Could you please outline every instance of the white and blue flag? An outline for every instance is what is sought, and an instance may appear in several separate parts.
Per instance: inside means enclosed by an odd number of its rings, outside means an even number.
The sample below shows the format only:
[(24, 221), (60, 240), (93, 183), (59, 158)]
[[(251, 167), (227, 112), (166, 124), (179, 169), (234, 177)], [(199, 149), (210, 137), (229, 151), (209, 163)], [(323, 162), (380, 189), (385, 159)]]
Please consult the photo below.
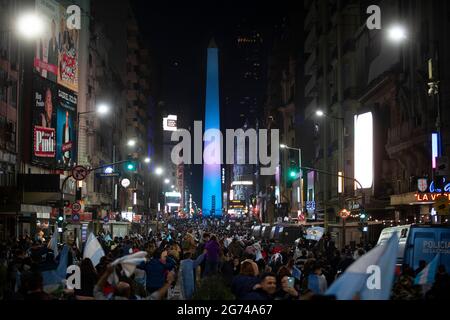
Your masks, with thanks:
[(389, 300), (394, 279), (395, 273), (395, 267), (397, 259), (398, 247), (398, 237), (395, 232), (387, 243), (376, 247), (360, 258), (349, 267), (331, 286), (327, 291), (325, 295), (334, 295), (337, 300), (351, 300), (355, 299), (366, 300)]
[(430, 263), (417, 275), (415, 279), (414, 284), (419, 285), (431, 285), (435, 282), (435, 278), (437, 271), (439, 263), (440, 257), (440, 253), (438, 253)]
[(308, 240), (312, 240), (319, 241), (323, 236), (325, 229), (322, 227), (311, 227), (306, 230), (306, 234), (307, 233), (305, 238)]
[(59, 261), (58, 265), (56, 269), (42, 272), (43, 283), (44, 291), (50, 292), (57, 288), (65, 282), (68, 264), (68, 255), (69, 249), (67, 245), (64, 246), (60, 253), (59, 257)]
[(54, 257), (57, 257), (58, 255), (58, 233), (56, 232), (54, 232), (47, 246), (47, 248), (52, 250), (54, 253)]
[(101, 258), (105, 255), (104, 251), (96, 237), (91, 233), (88, 238), (86, 243), (85, 246), (83, 254), (83, 259), (85, 258), (89, 258), (92, 262), (94, 266), (94, 267), (98, 265), (100, 261)]

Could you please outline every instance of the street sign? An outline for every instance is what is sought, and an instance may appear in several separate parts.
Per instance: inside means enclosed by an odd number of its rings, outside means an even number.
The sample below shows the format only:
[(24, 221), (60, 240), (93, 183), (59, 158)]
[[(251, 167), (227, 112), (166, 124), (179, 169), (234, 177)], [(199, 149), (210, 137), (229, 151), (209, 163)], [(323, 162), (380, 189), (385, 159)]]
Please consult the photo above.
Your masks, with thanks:
[(97, 173), (96, 176), (101, 177), (119, 177), (120, 175), (120, 173), (118, 172), (115, 172), (111, 173)]
[(77, 222), (80, 221), (80, 217), (79, 213), (77, 213), (73, 212), (72, 215), (72, 220), (73, 222)]
[(71, 215), (72, 213), (72, 208), (68, 207), (64, 207), (64, 215)]
[(450, 203), (449, 198), (445, 196), (442, 196), (438, 197), (433, 205), (433, 207), (436, 211), (437, 215), (449, 215)]
[(80, 181), (85, 179), (89, 173), (89, 170), (85, 167), (81, 166), (77, 166), (72, 169), (72, 175), (75, 180)]
[(121, 183), (122, 187), (127, 188), (131, 183), (129, 179), (126, 178), (122, 180)]
[(76, 202), (74, 203), (73, 203), (72, 207), (72, 211), (74, 212), (78, 212), (81, 210), (81, 206), (80, 203)]
[(104, 223), (108, 223), (109, 221), (109, 217), (107, 214), (103, 219)]
[(339, 212), (339, 216), (343, 219), (345, 219), (349, 217), (350, 216), (350, 212), (346, 209), (345, 208), (343, 209)]
[(64, 200), (63, 205), (65, 207), (70, 207), (71, 204), (69, 200)]

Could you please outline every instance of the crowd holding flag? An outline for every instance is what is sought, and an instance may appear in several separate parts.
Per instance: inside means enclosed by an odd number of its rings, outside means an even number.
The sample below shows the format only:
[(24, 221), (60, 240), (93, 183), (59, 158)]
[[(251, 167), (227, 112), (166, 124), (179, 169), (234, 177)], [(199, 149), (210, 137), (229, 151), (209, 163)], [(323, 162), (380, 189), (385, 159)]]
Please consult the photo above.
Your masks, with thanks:
[(88, 238), (86, 242), (83, 254), (83, 258), (89, 258), (92, 262), (95, 267), (99, 264), (100, 260), (105, 254), (103, 249), (101, 245), (95, 236), (91, 233)]
[(331, 286), (327, 291), (325, 295), (334, 295), (337, 300), (351, 300), (355, 299), (364, 300), (389, 300), (394, 279), (398, 248), (398, 237), (396, 233), (393, 234), (387, 243), (376, 247), (360, 258), (349, 267)]

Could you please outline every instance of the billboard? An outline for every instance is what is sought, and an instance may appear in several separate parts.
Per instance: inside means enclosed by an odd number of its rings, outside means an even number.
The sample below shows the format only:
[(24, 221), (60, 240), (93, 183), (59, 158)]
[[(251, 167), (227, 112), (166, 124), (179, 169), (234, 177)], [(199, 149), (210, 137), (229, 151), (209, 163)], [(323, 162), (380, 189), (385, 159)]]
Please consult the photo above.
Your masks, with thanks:
[(177, 131), (177, 116), (175, 115), (168, 115), (168, 117), (164, 117), (163, 120), (163, 130), (166, 131)]
[(75, 93), (59, 86), (57, 92), (58, 94), (56, 116), (57, 117), (56, 128), (56, 159), (57, 165), (68, 166), (76, 162), (76, 128), (75, 128), (77, 113), (77, 97)]
[(73, 164), (76, 160), (76, 128), (75, 130), (76, 116), (77, 98), (76, 94), (47, 80), (35, 75), (33, 81), (32, 128), (32, 163), (43, 167), (60, 168)]
[[(355, 139), (354, 143), (355, 179), (358, 180), (364, 189), (372, 188), (373, 183), (374, 171), (373, 146), (373, 120), (372, 113), (368, 112), (360, 115), (356, 115), (354, 122), (355, 131), (354, 135)], [(356, 184), (354, 188), (359, 190), (360, 186)]]
[(36, 11), (41, 17), (44, 23), (44, 30), (41, 36), (36, 40), (36, 44), (34, 62), (34, 70), (42, 77), (78, 93), (78, 78), (79, 30), (69, 30), (66, 23), (68, 16), (66, 12), (67, 7), (54, 0), (36, 0)]

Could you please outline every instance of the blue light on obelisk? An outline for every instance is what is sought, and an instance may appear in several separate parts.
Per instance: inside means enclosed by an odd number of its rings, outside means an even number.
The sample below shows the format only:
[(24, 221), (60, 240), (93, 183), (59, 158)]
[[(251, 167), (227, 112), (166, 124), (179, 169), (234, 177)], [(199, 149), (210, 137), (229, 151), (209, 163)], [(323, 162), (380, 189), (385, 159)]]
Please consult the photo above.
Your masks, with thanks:
[[(206, 92), (205, 119), (205, 132), (209, 129), (215, 129), (220, 130), (220, 116), (219, 93), (219, 72), (218, 49), (214, 40), (211, 40), (207, 54), (207, 69)], [(221, 179), (221, 164), (207, 164), (204, 158), (203, 171), (203, 189), (202, 206), (203, 216), (207, 217), (212, 216), (222, 216), (222, 202)], [(204, 143), (204, 151), (209, 143), (214, 143), (214, 141)]]

